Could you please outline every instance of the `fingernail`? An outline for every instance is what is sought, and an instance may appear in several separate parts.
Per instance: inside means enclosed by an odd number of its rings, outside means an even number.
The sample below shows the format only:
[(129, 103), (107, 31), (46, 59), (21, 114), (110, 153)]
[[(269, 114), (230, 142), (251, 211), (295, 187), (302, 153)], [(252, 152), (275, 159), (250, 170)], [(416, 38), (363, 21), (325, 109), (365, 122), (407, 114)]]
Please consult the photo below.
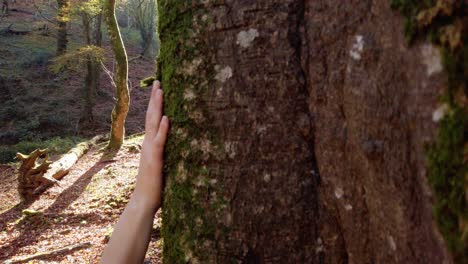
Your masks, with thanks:
[(157, 96), (158, 96), (162, 95), (163, 91), (160, 89), (158, 87), (156, 92)]
[(160, 85), (160, 83), (157, 79), (155, 82), (154, 80), (153, 87), (159, 89)]

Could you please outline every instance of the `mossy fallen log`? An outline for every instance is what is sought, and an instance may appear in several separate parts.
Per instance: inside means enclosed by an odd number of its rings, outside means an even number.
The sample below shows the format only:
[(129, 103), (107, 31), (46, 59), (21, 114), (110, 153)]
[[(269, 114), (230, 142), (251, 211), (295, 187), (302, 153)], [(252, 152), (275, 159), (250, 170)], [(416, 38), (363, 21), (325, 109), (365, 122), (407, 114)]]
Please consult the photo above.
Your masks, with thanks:
[(79, 144), (64, 155), (58, 160), (54, 162), (49, 161), (48, 158), (47, 149), (42, 150), (38, 149), (35, 150), (28, 155), (17, 153), (17, 158), (21, 163), (19, 170), (18, 185), (18, 189), (20, 194), (24, 199), (28, 200), (39, 193), (56, 183), (66, 175), (74, 164), (94, 145), (104, 139), (104, 136), (97, 136), (90, 140)]

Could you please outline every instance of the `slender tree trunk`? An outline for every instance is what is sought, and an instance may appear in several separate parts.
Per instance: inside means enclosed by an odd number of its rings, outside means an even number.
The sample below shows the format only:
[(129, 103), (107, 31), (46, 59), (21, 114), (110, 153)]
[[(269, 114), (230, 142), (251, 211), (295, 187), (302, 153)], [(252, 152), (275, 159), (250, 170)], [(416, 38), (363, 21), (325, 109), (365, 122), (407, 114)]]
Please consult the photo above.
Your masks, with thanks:
[(68, 43), (67, 29), (67, 25), (70, 18), (70, 1), (68, 0), (57, 0), (58, 8), (57, 22), (58, 26), (57, 37), (57, 48), (56, 55), (58, 56), (63, 54), (66, 52)]
[(1, 14), (4, 15), (8, 15), (9, 11), (8, 0), (3, 0), (2, 4), (2, 8), (1, 12), (2, 10)]
[[(93, 109), (94, 108), (97, 94), (97, 90), (98, 90), (100, 86), (100, 82), (101, 66), (99, 61), (97, 61), (93, 58), (89, 58), (86, 64), (87, 72), (85, 79), (84, 94), (84, 103), (82, 112), (80, 120), (80, 123), (84, 125), (90, 125), (94, 122)], [(93, 45), (97, 47), (102, 47), (102, 35), (101, 26), (102, 16), (101, 14), (92, 19), (88, 14), (83, 14), (82, 16), (84, 36), (87, 45)]]
[[(102, 12), (95, 18), (94, 37), (94, 45), (98, 47), (102, 47)], [(93, 78), (95, 86), (93, 90), (94, 96), (97, 96), (97, 93), (100, 88), (100, 78), (102, 70), (101, 67), (100, 62), (93, 61)]]
[(350, 0), (192, 1), (159, 0), (159, 34), (161, 42), (157, 73), (165, 91), (165, 113), (171, 120), (171, 132), (165, 155), (166, 182), (163, 210), (164, 263), (453, 263), (433, 220), (430, 188), (427, 183), (424, 145), (434, 137), (437, 125), (432, 119), (441, 87), (445, 85), (437, 51), (426, 44), (407, 49), (400, 18), (391, 10), (389, 0)]
[(122, 145), (125, 134), (125, 120), (129, 110), (130, 98), (128, 86), (128, 63), (126, 51), (123, 43), (115, 14), (115, 8), (116, 0), (106, 0), (104, 4), (104, 13), (112, 48), (116, 62), (116, 75), (115, 80), (117, 97), (117, 101), (112, 113), (112, 122), (110, 138), (108, 147), (111, 149), (118, 149)]
[[(93, 73), (93, 58), (88, 58), (86, 65), (86, 69), (87, 69), (86, 73), (84, 89), (83, 88), (84, 94), (84, 101), (83, 108), (80, 120), (80, 125), (88, 125), (92, 123), (94, 118), (93, 117), (94, 95), (93, 90), (94, 86)], [(82, 20), (84, 37), (87, 45), (92, 45), (91, 32), (91, 18), (86, 14), (82, 14)]]

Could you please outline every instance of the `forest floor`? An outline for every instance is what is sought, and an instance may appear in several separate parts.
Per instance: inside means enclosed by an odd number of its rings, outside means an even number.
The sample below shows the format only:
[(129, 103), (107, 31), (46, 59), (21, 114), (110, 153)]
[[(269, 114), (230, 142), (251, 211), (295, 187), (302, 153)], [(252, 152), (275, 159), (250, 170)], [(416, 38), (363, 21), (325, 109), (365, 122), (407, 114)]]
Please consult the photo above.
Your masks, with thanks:
[[(34, 260), (27, 263), (97, 263), (115, 224), (123, 210), (134, 187), (138, 167), (139, 153), (143, 135), (128, 139), (120, 151), (115, 155), (106, 154), (101, 150), (105, 145), (98, 145), (93, 148), (73, 166), (69, 174), (62, 179), (59, 184), (51, 187), (34, 200), (30, 202), (20, 202), (20, 197), (17, 191), (17, 173), (15, 167), (4, 165), (0, 166), (0, 238), (0, 262), (16, 259), (85, 242), (91, 242), (90, 247)], [(146, 263), (161, 263), (161, 255), (160, 220), (159, 212), (155, 219), (149, 249), (146, 258)]]
[[(21, 202), (17, 189), (17, 164), (11, 162), (7, 165), (0, 165), (0, 263), (89, 241), (90, 247), (35, 260), (27, 263), (97, 263), (114, 225), (123, 210), (133, 188), (138, 167), (139, 153), (146, 109), (151, 90), (139, 88), (139, 81), (154, 74), (154, 59), (148, 58), (131, 60), (129, 69), (131, 104), (126, 126), (127, 133), (136, 135), (127, 140), (120, 152), (113, 156), (106, 155), (101, 151), (103, 145), (95, 146), (75, 164), (69, 173), (56, 185), (48, 189), (32, 202)], [(73, 139), (56, 154), (67, 152), (77, 141), (109, 132), (110, 117), (114, 101), (114, 89), (105, 73), (101, 74), (101, 85), (93, 111), (95, 116), (95, 125), (82, 130), (76, 126), (83, 106), (81, 98), (84, 82), (84, 72), (70, 72), (52, 73), (49, 68), (55, 53), (56, 40), (53, 32), (48, 35), (39, 30), (47, 22), (40, 18), (29, 1), (18, 1), (9, 8), (17, 8), (20, 12), (12, 11), (8, 17), (0, 18), (0, 31), (12, 25), (13, 30), (30, 32), (24, 35), (0, 35), (0, 121), (0, 163), (5, 162), (2, 158), (2, 150), (9, 156), (19, 150), (13, 147), (31, 140), (42, 143), (51, 141), (61, 145), (62, 141), (53, 141), (56, 137)], [(146, 259), (148, 263), (161, 263), (161, 241), (159, 232), (160, 220), (159, 216), (155, 218), (151, 242)], [(130, 29), (121, 29), (129, 58), (136, 57), (139, 53), (138, 34)], [(70, 39), (69, 50), (82, 46), (80, 20), (71, 23), (69, 31)], [(105, 64), (109, 70), (114, 68), (112, 53), (107, 39), (104, 35)], [(48, 1), (37, 0), (36, 4)]]

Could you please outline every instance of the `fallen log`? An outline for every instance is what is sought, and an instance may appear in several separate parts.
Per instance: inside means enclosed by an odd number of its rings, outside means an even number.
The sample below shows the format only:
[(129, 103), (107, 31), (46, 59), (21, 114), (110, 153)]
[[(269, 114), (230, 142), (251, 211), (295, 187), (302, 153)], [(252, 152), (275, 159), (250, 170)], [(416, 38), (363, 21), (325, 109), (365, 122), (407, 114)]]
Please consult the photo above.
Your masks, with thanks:
[(78, 250), (91, 247), (93, 245), (89, 242), (83, 242), (85, 243), (74, 244), (76, 245), (71, 245), (61, 248), (54, 250), (49, 251), (35, 254), (33, 255), (22, 257), (4, 262), (5, 264), (22, 263), (35, 259), (37, 259), (49, 257), (54, 255), (70, 253), (75, 251)]
[(10, 24), (9, 26), (1, 30), (0, 31), (0, 35), (24, 35), (28, 34), (33, 31), (21, 31), (12, 29), (13, 25), (14, 24)]
[(48, 159), (47, 151), (45, 148), (44, 150), (36, 149), (28, 155), (17, 153), (17, 158), (21, 163), (19, 168), (18, 185), (18, 190), (21, 196), (22, 197), (27, 200), (32, 197), (35, 189), (39, 186), (43, 184), (47, 184), (47, 181), (54, 181), (51, 179), (44, 178), (44, 175), (52, 163)]
[(30, 11), (16, 8), (10, 8), (9, 11), (12, 12), (22, 13), (31, 15), (35, 15), (35, 13), (31, 12)]
[(68, 173), (70, 169), (78, 160), (80, 158), (92, 147), (90, 146), (96, 145), (100, 141), (104, 139), (104, 136), (100, 135), (102, 136), (97, 136), (90, 140), (79, 144), (58, 160), (51, 165), (50, 168), (44, 176), (45, 178), (59, 180), (64, 177)]
[(57, 161), (52, 163), (48, 159), (47, 149), (43, 150), (36, 149), (28, 155), (17, 153), (17, 159), (22, 162), (19, 169), (18, 186), (19, 192), (22, 197), (27, 200), (40, 193), (49, 187), (56, 183), (66, 175), (74, 164), (94, 145), (105, 138), (103, 136), (97, 136), (90, 140), (79, 144), (64, 155)]

